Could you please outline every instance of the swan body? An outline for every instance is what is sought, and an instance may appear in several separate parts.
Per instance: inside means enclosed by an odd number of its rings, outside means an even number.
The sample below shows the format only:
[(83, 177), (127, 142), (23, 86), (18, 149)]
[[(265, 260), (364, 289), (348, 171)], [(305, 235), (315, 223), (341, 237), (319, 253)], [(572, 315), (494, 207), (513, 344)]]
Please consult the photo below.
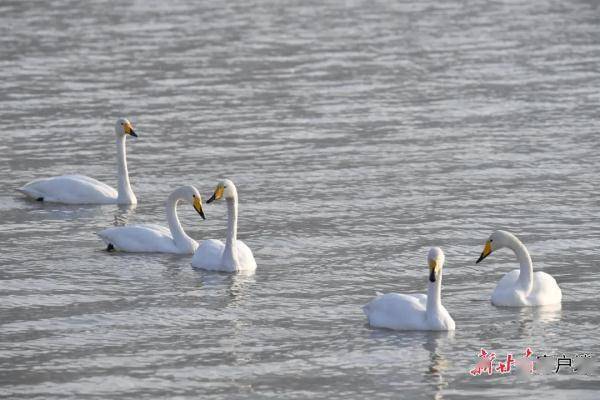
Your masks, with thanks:
[(228, 211), (228, 217), (227, 238), (225, 243), (213, 239), (203, 241), (194, 254), (192, 261), (192, 266), (196, 268), (208, 270), (230, 272), (242, 272), (249, 273), (254, 272), (257, 266), (252, 252), (248, 246), (240, 240), (237, 239), (237, 214), (238, 200), (236, 186), (229, 180), (224, 180), (217, 185), (214, 193), (207, 203), (211, 203), (224, 197), (227, 203)]
[(202, 208), (201, 197), (196, 188), (192, 186), (186, 186), (176, 189), (168, 198), (166, 204), (166, 211), (169, 228), (157, 225), (133, 225), (109, 228), (97, 233), (108, 246), (109, 249), (128, 252), (154, 252), (184, 254), (193, 254), (198, 247), (198, 243), (185, 234), (177, 216), (176, 208), (179, 201), (187, 201), (191, 203), (202, 218), (205, 218)]
[(137, 137), (130, 122), (124, 118), (118, 118), (115, 128), (117, 149), (119, 191), (95, 179), (82, 175), (64, 175), (55, 177), (36, 179), (26, 184), (18, 190), (27, 196), (36, 200), (68, 204), (137, 204), (137, 199), (130, 186), (126, 160), (125, 139), (127, 135)]
[(530, 255), (523, 243), (515, 236), (509, 232), (498, 230), (493, 233), (488, 240), (480, 257), (476, 262), (479, 263), (495, 250), (506, 247), (514, 251), (520, 264), (520, 269), (510, 271), (499, 281), (491, 297), (492, 304), (499, 306), (515, 307), (530, 306), (540, 306), (560, 304), (562, 299), (562, 293), (555, 279), (550, 275), (541, 271), (533, 272), (533, 267)]
[(395, 293), (381, 294), (362, 308), (371, 326), (399, 330), (419, 330), (442, 331), (455, 330), (455, 322), (441, 303), (441, 287), (442, 269), (444, 261), (444, 254), (440, 248), (434, 247), (429, 251), (428, 258), (430, 271), (427, 295), (423, 294), (399, 294)]
[(194, 254), (192, 261), (192, 265), (196, 268), (218, 271), (231, 272), (243, 271), (250, 272), (256, 270), (256, 262), (250, 249), (243, 241), (237, 239), (237, 244), (238, 262), (237, 267), (234, 263), (227, 265), (224, 261), (225, 248), (226, 246), (222, 241), (214, 239), (203, 240), (201, 245)]
[(64, 175), (60, 176), (47, 178), (42, 178), (31, 181), (19, 190), (34, 199), (43, 201), (70, 204), (113, 204), (117, 202), (118, 198), (118, 192), (111, 187), (101, 182), (89, 177), (81, 175)]

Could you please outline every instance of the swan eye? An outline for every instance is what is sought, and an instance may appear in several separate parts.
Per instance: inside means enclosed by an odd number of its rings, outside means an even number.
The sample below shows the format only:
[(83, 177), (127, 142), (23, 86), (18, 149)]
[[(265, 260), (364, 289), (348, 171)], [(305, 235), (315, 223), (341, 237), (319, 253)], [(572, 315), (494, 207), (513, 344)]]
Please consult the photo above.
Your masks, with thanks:
[(196, 197), (195, 194), (191, 197), (195, 198)]

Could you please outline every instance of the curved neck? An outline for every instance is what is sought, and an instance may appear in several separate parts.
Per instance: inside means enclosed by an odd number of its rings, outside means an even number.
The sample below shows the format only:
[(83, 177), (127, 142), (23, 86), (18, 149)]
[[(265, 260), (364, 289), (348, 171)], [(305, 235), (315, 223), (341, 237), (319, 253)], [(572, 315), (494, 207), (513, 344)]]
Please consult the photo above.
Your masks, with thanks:
[(196, 242), (185, 233), (179, 221), (176, 208), (177, 208), (178, 203), (185, 199), (175, 190), (168, 198), (166, 204), (166, 211), (168, 224), (175, 243), (176, 247), (183, 251), (190, 252), (194, 252), (197, 246)]
[(441, 285), (442, 275), (440, 270), (439, 275), (434, 282), (429, 281), (428, 286), (426, 313), (427, 317), (437, 315), (440, 309), (441, 305)]
[(529, 253), (524, 245), (516, 238), (510, 240), (509, 244), (507, 245), (515, 254), (520, 264), (520, 272), (518, 282), (523, 290), (528, 294), (529, 294), (532, 289), (533, 270), (532, 261)]
[(228, 211), (228, 219), (226, 243), (223, 255), (223, 261), (226, 266), (236, 270), (239, 264), (238, 259), (237, 234), (237, 215), (238, 211), (237, 209), (238, 205), (237, 196), (226, 199)]
[(124, 135), (118, 135), (116, 140), (117, 152), (118, 183), (118, 202), (122, 204), (124, 203), (129, 204), (135, 204), (137, 200), (131, 188), (128, 173), (126, 158), (126, 148), (125, 143), (126, 139)]

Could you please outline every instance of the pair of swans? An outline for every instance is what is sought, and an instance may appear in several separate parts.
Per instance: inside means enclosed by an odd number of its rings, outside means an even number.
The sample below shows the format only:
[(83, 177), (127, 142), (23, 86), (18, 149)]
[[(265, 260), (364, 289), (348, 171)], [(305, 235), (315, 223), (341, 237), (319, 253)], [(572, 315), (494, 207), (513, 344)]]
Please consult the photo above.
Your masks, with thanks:
[[(400, 330), (455, 330), (455, 322), (441, 303), (441, 280), (444, 255), (440, 248), (435, 247), (430, 250), (428, 255), (429, 271), (428, 295), (420, 294), (408, 295), (394, 293), (379, 295), (363, 308), (371, 326)], [(534, 273), (531, 258), (526, 248), (518, 238), (509, 232), (499, 230), (492, 233), (484, 245), (484, 249), (476, 263), (480, 262), (494, 251), (503, 248), (510, 248), (515, 254), (520, 264), (520, 269), (509, 272), (500, 280), (492, 295), (492, 304), (499, 306), (515, 307), (530, 306), (540, 306), (560, 304), (562, 297), (561, 291), (553, 276), (540, 271)]]
[(194, 209), (205, 219), (201, 196), (194, 186), (186, 186), (176, 189), (168, 198), (166, 205), (166, 211), (169, 229), (160, 226), (150, 225), (133, 225), (106, 229), (97, 233), (107, 245), (108, 251), (113, 249), (128, 252), (160, 252), (184, 254), (193, 254), (192, 267), (208, 270), (231, 272), (253, 272), (256, 268), (256, 263), (251, 250), (246, 244), (237, 238), (238, 199), (237, 190), (232, 181), (226, 179), (219, 182), (207, 204), (224, 198), (228, 208), (228, 219), (226, 243), (214, 239), (204, 240), (200, 245), (185, 233), (178, 219), (176, 208), (179, 202), (186, 201), (193, 205)]
[[(131, 252), (159, 252), (183, 254), (194, 254), (191, 265), (197, 268), (230, 272), (239, 271), (251, 272), (257, 268), (252, 252), (241, 240), (237, 240), (237, 191), (234, 184), (227, 179), (218, 184), (214, 194), (206, 203), (225, 198), (228, 206), (228, 226), (226, 243), (216, 240), (206, 240), (200, 245), (185, 233), (179, 221), (176, 209), (179, 202), (184, 201), (190, 202), (204, 220), (201, 197), (196, 188), (192, 186), (179, 187), (167, 198), (166, 211), (169, 229), (155, 225), (133, 225), (106, 229), (97, 234), (106, 242), (108, 250), (114, 249)], [(111, 187), (95, 179), (82, 175), (65, 175), (47, 178), (37, 179), (26, 184), (18, 190), (31, 198), (39, 201), (69, 204), (137, 204), (137, 199), (131, 187), (127, 168), (125, 143), (127, 136), (138, 137), (130, 121), (125, 118), (119, 118), (115, 125), (117, 156), (118, 191)]]

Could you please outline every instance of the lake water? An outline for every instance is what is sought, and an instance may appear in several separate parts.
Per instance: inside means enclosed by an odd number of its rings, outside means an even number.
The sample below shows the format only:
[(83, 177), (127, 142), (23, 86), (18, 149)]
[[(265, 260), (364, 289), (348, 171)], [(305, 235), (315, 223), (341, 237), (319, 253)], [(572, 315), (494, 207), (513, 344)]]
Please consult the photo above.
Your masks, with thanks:
[[(198, 398), (209, 399), (264, 398), (498, 398), (598, 398), (599, 375), (570, 374), (469, 376), (481, 347), (497, 353), (499, 359), (530, 347), (538, 354), (592, 353), (598, 363), (599, 220), (600, 4), (592, 1), (412, 2), (220, 1), (82, 1), (0, 2), (0, 282), (0, 396), (8, 398)], [(235, 181), (240, 197), (239, 235), (253, 250), (259, 267), (252, 277), (192, 270), (189, 256), (107, 253), (95, 232), (121, 221), (165, 224), (164, 200), (177, 185), (194, 184), (207, 197), (221, 176)], [(140, 138), (127, 141), (131, 182), (140, 202), (136, 208), (110, 206), (64, 206), (27, 201), (14, 190), (34, 178), (79, 171), (116, 186), (113, 125), (119, 115), (130, 117)], [(427, 283), (426, 250), (437, 244), (446, 252), (442, 300), (458, 325), (455, 334), (395, 332), (368, 328), (361, 307), (378, 292), (425, 292)], [(536, 268), (554, 275), (563, 291), (562, 310), (494, 308), (489, 300), (496, 282), (518, 262), (506, 249), (474, 266), (487, 236), (497, 228), (513, 231), (529, 247)], [(202, 221), (189, 204), (178, 211), (188, 233), (196, 239), (225, 237), (226, 207), (223, 203), (205, 206), (207, 221)]]

